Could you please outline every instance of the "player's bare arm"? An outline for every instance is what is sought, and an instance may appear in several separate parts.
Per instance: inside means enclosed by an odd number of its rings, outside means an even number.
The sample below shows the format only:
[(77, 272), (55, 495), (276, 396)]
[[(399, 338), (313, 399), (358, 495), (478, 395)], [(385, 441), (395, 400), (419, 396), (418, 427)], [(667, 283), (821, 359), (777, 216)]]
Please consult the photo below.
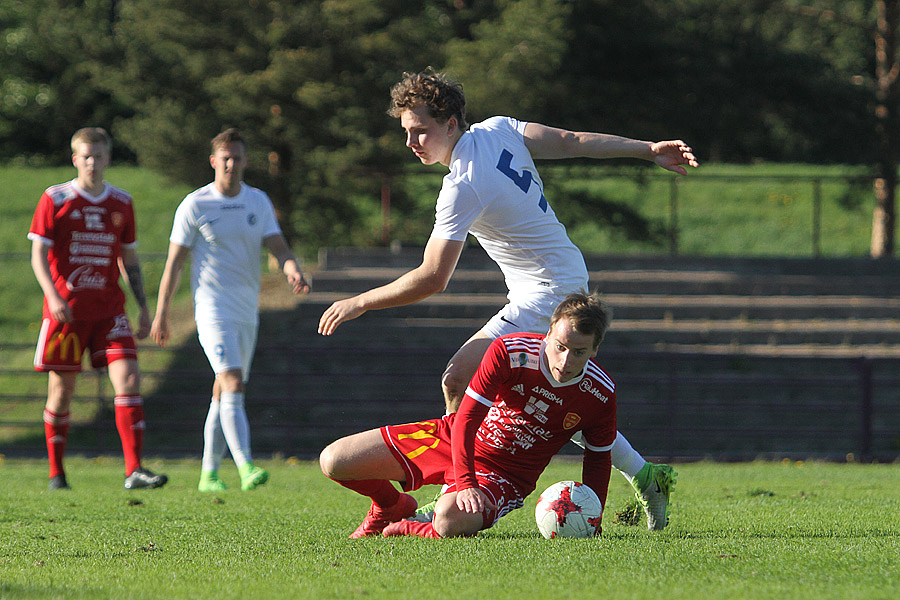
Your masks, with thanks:
[(66, 300), (61, 297), (54, 285), (50, 269), (49, 258), (49, 247), (40, 240), (33, 240), (32, 245), (31, 262), (34, 273), (47, 301), (49, 313), (54, 320), (65, 323), (72, 321), (73, 317), (71, 309)]
[(681, 140), (654, 142), (643, 141), (607, 134), (587, 132), (575, 132), (534, 123), (528, 123), (524, 130), (525, 144), (535, 159), (558, 159), (582, 157), (599, 159), (620, 158), (635, 158), (650, 161), (667, 170), (686, 175), (687, 171), (682, 165), (698, 167), (699, 163), (693, 153), (691, 148)]
[(347, 299), (335, 302), (323, 314), (320, 320), (318, 332), (323, 335), (331, 335), (341, 323), (358, 317), (367, 311), (411, 304), (444, 290), (449, 282), (463, 248), (464, 242), (434, 238), (430, 238), (425, 248), (422, 264), (388, 284)]
[(304, 276), (297, 260), (294, 254), (287, 243), (283, 235), (277, 234), (263, 239), (263, 244), (276, 259), (290, 286), (294, 294), (309, 293), (310, 287)]
[(131, 290), (140, 307), (139, 326), (136, 335), (137, 339), (143, 339), (147, 337), (150, 332), (151, 325), (141, 270), (137, 253), (134, 248), (123, 248), (120, 259), (120, 265)]
[(183, 267), (190, 252), (189, 248), (170, 242), (166, 263), (160, 284), (156, 313), (151, 326), (150, 336), (159, 346), (165, 348), (169, 338), (169, 330), (168, 315), (171, 301), (178, 286)]

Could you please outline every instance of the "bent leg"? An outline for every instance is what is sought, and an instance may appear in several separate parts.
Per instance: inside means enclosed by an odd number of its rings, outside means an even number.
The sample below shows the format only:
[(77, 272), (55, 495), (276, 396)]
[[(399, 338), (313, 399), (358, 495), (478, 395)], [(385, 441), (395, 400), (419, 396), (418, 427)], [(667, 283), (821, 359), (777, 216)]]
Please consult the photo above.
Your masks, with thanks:
[(326, 447), (320, 455), (320, 465), (323, 473), (344, 487), (371, 498), (372, 504), (365, 518), (358, 528), (350, 535), (351, 539), (381, 534), (385, 527), (392, 523), (413, 515), (417, 506), (416, 500), (408, 494), (399, 492), (391, 482), (405, 480), (404, 471), (386, 445), (380, 431), (375, 429), (342, 438)]
[(466, 341), (450, 360), (442, 377), (442, 388), (445, 400), (446, 411), (449, 414), (457, 411), (463, 396), (483, 357), (493, 339), (483, 332), (479, 331)]
[(449, 492), (440, 497), (435, 506), (435, 512), (433, 522), (434, 531), (442, 538), (473, 535), (484, 528), (484, 513), (469, 513), (459, 509), (456, 503), (457, 492)]
[(379, 429), (374, 429), (344, 437), (330, 444), (320, 453), (320, 464), (323, 474), (332, 479), (340, 481), (349, 480), (358, 480), (381, 479), (401, 482), (405, 480), (405, 473), (386, 444)]

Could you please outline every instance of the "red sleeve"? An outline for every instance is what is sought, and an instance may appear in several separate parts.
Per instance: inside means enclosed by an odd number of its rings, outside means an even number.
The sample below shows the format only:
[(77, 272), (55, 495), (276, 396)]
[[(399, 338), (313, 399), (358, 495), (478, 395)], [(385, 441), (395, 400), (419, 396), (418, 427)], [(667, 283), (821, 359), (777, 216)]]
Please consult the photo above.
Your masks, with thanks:
[(476, 373), (467, 389), (455, 418), (451, 432), (451, 452), (454, 470), (454, 477), (459, 491), (477, 486), (474, 459), (474, 444), (477, 431), (487, 414), (497, 395), (497, 390), (510, 376), (511, 371), (508, 354), (502, 340), (496, 339), (489, 347), (484, 356)]
[(605, 513), (606, 507), (606, 501), (611, 470), (611, 455), (610, 451), (600, 452), (585, 450), (583, 462), (583, 482), (595, 492), (599, 498)]
[(127, 245), (133, 244), (136, 240), (136, 222), (133, 204), (133, 201), (126, 204), (127, 215), (126, 213), (126, 220), (120, 239), (120, 243)]
[(463, 399), (454, 421), (451, 432), (451, 453), (453, 461), (454, 475), (457, 486), (457, 491), (477, 487), (474, 459), (474, 444), (477, 431), (488, 412), (490, 408), (467, 395)]
[(36, 208), (29, 232), (52, 240), (54, 235), (54, 213), (52, 200), (45, 192), (41, 197)]

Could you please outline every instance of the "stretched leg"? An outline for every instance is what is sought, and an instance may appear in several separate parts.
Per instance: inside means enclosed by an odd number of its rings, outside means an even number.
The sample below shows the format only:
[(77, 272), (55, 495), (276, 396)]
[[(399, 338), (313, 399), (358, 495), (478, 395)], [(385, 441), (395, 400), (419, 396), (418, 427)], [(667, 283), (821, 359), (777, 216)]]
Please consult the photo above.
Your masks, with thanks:
[(644, 509), (647, 519), (648, 530), (662, 530), (668, 523), (668, 514), (670, 495), (675, 485), (676, 472), (668, 465), (650, 463), (641, 456), (621, 433), (617, 431), (617, 437), (612, 449), (611, 454), (613, 464), (633, 486), (637, 498)]
[(141, 466), (141, 458), (143, 446), (143, 436), (145, 428), (143, 401), (140, 391), (140, 375), (137, 361), (133, 359), (124, 359), (111, 362), (108, 366), (108, 372), (115, 394), (114, 408), (117, 428), (122, 442), (126, 476), (131, 475), (133, 471)]
[(70, 406), (76, 383), (77, 373), (50, 371), (48, 383), (48, 396), (43, 415), (45, 427), (45, 436), (48, 452), (50, 485), (51, 489), (68, 489), (69, 485), (66, 480), (63, 463), (70, 421)]
[(447, 415), (457, 411), (462, 398), (486, 351), (493, 339), (483, 332), (479, 331), (463, 344), (450, 360), (442, 377), (442, 388), (444, 395)]
[(122, 443), (126, 477), (124, 484), (125, 489), (154, 488), (164, 486), (168, 479), (166, 475), (156, 474), (141, 465), (145, 424), (143, 401), (140, 391), (140, 375), (137, 360), (128, 358), (113, 361), (108, 364), (109, 377), (115, 391), (115, 415), (117, 428)]
[(204, 426), (204, 446), (201, 464), (201, 478), (197, 488), (201, 491), (224, 491), (227, 487), (217, 474), (227, 448), (227, 444), (220, 417), (220, 403), (217, 386), (214, 386), (214, 395), (211, 399), (207, 416)]
[(372, 504), (365, 519), (350, 537), (355, 538), (380, 534), (387, 525), (412, 515), (418, 503), (412, 496), (399, 492), (390, 481), (405, 481), (405, 473), (385, 443), (380, 431), (375, 429), (342, 438), (327, 446), (320, 455), (320, 464), (323, 474), (345, 487), (372, 499)]

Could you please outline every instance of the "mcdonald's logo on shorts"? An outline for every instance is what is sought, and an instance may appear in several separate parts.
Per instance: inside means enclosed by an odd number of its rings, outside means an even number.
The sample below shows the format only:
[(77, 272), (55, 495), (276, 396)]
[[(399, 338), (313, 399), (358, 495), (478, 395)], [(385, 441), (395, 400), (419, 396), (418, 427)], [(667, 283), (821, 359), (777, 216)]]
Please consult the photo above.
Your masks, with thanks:
[(45, 355), (45, 361), (50, 362), (54, 356), (63, 361), (80, 361), (83, 351), (79, 336), (73, 332), (66, 334), (60, 333), (53, 335), (46, 345)]
[[(397, 440), (402, 443), (403, 449), (403, 454), (410, 459), (414, 459), (426, 451), (436, 448), (439, 444), (441, 440), (435, 434), (436, 427), (434, 423), (427, 422), (410, 423), (410, 428), (417, 427), (409, 433), (397, 433)], [(418, 441), (418, 446), (414, 443)], [(402, 440), (411, 440), (405, 442)]]

